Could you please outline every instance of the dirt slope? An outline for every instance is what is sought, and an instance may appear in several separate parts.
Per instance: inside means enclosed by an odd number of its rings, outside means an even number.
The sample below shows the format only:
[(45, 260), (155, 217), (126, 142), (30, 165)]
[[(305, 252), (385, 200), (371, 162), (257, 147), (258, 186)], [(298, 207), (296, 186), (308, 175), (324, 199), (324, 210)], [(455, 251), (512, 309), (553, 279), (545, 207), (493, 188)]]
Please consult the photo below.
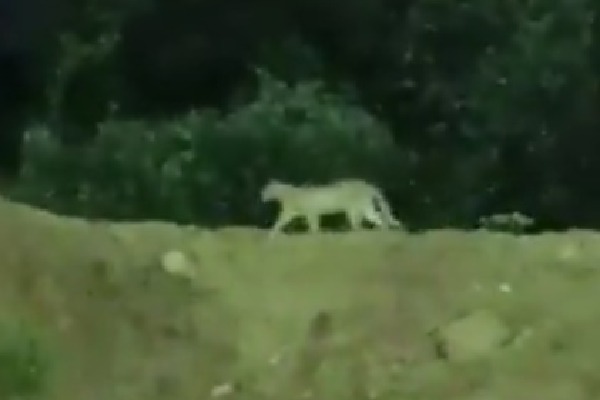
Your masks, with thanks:
[[(38, 340), (48, 362), (39, 399), (98, 399), (125, 400), (230, 398), (283, 400), (311, 396), (316, 399), (467, 399), (560, 400), (597, 399), (600, 395), (600, 346), (596, 336), (600, 329), (600, 236), (589, 232), (518, 237), (504, 234), (442, 230), (415, 235), (396, 232), (335, 233), (281, 236), (269, 242), (262, 230), (230, 227), (214, 231), (155, 222), (123, 224), (95, 223), (63, 217), (0, 200), (0, 322), (22, 326)], [(490, 310), (507, 324), (516, 339), (528, 334), (522, 343), (501, 349), (487, 357), (462, 364), (438, 358), (431, 333), (458, 316), (480, 309)], [(183, 253), (193, 265), (193, 280), (168, 274), (161, 269), (161, 256), (172, 249)], [(0, 387), (9, 368), (0, 356)]]

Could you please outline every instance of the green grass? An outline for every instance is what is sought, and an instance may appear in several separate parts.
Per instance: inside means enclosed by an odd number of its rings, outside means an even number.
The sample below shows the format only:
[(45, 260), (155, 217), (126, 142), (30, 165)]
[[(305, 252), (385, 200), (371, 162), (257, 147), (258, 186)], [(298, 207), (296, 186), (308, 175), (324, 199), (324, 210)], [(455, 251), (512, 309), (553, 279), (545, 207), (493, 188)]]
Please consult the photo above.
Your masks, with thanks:
[[(264, 231), (232, 227), (216, 231), (182, 229), (164, 224), (121, 225), (89, 224), (16, 210), (2, 205), (0, 215), (9, 222), (0, 226), (0, 245), (4, 246), (0, 298), (13, 314), (22, 314), (50, 333), (55, 354), (53, 378), (44, 399), (207, 399), (216, 386), (231, 384), (234, 391), (223, 398), (257, 400), (298, 398), (312, 393), (314, 399), (479, 400), (511, 399), (592, 400), (600, 396), (600, 347), (598, 343), (600, 291), (600, 236), (590, 232), (529, 236), (444, 230), (415, 234), (375, 232), (282, 235), (269, 242)], [(517, 336), (526, 331), (532, 335), (521, 343), (501, 350), (488, 358), (466, 363), (453, 363), (437, 358), (430, 332), (459, 315), (478, 309), (490, 310), (504, 320)], [(195, 282), (163, 273), (158, 265), (161, 253), (175, 249), (184, 252), (195, 265)]]
[(22, 398), (27, 399), (37, 398), (44, 393), (49, 366), (46, 351), (42, 344), (42, 338), (37, 336), (34, 328), (25, 322), (6, 315), (0, 322), (0, 397), (4, 399)]

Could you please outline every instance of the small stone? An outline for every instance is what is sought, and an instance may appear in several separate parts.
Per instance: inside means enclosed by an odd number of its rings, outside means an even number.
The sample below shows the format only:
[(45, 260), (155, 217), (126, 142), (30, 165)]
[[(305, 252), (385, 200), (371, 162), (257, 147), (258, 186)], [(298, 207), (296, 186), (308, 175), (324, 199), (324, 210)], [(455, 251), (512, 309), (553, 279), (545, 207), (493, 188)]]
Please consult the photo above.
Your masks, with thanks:
[(441, 356), (451, 361), (467, 361), (485, 357), (504, 345), (511, 337), (510, 329), (498, 318), (491, 312), (484, 310), (480, 310), (469, 314), (466, 316), (451, 322), (445, 326), (438, 328), (436, 336), (437, 342), (436, 344)]
[(188, 278), (193, 278), (193, 268), (192, 264), (188, 258), (180, 251), (176, 250), (171, 250), (165, 253), (164, 253), (161, 259), (161, 265), (164, 271), (170, 274), (181, 276)]
[(219, 397), (223, 397), (231, 394), (235, 392), (234, 386), (231, 382), (226, 382), (213, 387), (211, 390), (210, 396), (218, 398)]
[(512, 288), (510, 284), (506, 283), (501, 283), (499, 286), (499, 291), (503, 293), (508, 293), (512, 292)]

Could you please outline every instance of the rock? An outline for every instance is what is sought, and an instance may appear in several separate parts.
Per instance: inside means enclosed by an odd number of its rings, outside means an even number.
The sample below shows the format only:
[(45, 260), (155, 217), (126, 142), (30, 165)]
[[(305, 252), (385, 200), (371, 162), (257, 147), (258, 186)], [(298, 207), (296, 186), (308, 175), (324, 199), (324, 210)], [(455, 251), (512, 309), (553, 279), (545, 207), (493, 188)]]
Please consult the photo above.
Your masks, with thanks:
[(193, 264), (181, 251), (175, 250), (170, 250), (162, 255), (161, 260), (161, 265), (164, 271), (170, 274), (176, 275), (188, 278), (193, 278), (194, 272)]
[(478, 310), (451, 322), (437, 329), (435, 334), (436, 342), (436, 346), (441, 356), (451, 361), (468, 361), (485, 357), (489, 355), (502, 346), (511, 338), (511, 332), (507, 325), (491, 312), (486, 310)]

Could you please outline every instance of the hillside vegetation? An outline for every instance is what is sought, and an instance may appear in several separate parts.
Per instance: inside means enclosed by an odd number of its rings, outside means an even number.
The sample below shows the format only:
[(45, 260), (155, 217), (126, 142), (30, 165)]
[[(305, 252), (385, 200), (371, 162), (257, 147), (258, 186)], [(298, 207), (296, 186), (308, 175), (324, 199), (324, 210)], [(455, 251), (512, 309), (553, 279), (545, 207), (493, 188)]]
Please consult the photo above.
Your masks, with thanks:
[[(377, 399), (561, 400), (596, 399), (600, 394), (600, 345), (596, 337), (598, 329), (600, 236), (592, 232), (572, 231), (567, 233), (520, 236), (480, 231), (439, 230), (416, 234), (373, 231), (283, 235), (269, 241), (264, 230), (236, 227), (208, 230), (159, 222), (111, 223), (68, 218), (4, 200), (0, 204), (0, 296), (1, 326), (20, 334), (0, 336), (0, 379), (4, 395), (45, 399), (182, 400), (216, 397), (239, 399)], [(435, 334), (457, 318), (482, 311), (503, 322), (511, 335), (494, 351), (465, 360), (443, 358)], [(171, 274), (161, 268), (163, 256), (171, 250), (183, 254), (193, 268), (189, 277)], [(474, 330), (469, 341), (475, 342), (483, 335)]]

